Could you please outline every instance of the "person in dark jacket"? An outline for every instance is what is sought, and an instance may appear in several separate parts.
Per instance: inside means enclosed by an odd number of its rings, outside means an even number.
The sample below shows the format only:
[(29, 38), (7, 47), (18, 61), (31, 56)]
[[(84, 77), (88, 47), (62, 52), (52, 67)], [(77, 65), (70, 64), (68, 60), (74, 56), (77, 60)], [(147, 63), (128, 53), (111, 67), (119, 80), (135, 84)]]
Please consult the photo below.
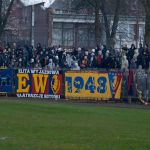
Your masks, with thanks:
[(103, 45), (102, 48), (102, 53), (104, 60), (106, 56), (107, 49), (106, 45)]
[(131, 61), (133, 58), (135, 52), (135, 48), (136, 49), (134, 44), (132, 44), (130, 49), (128, 50), (127, 54), (127, 58), (129, 62), (129, 66), (130, 68)]
[(144, 61), (143, 65), (144, 69), (148, 69), (149, 68), (150, 56), (149, 58), (150, 52), (148, 44), (145, 44), (143, 54), (143, 63)]
[(138, 48), (139, 55), (142, 55), (144, 51), (144, 49), (142, 43), (139, 44), (139, 50)]

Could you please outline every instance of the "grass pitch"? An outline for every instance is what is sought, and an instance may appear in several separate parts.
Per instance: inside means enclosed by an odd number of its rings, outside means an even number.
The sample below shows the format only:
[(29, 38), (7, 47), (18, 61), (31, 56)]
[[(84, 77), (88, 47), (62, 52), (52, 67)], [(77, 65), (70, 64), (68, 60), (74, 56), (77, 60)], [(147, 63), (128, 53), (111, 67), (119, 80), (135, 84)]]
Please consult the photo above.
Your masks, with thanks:
[(17, 102), (0, 101), (0, 150), (150, 150), (150, 110), (138, 109), (112, 108), (101, 107), (91, 106), (84, 106), (69, 104), (49, 104), (27, 103), (23, 102), (15, 103)]

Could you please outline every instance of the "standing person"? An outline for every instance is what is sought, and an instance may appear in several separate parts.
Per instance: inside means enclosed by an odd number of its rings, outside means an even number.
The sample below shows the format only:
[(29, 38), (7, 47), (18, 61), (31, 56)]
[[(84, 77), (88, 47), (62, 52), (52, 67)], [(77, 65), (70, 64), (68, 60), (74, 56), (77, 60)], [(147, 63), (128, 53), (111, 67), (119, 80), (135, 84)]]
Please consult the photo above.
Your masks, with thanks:
[(122, 52), (124, 56), (125, 53), (126, 55), (129, 50), (128, 46), (127, 45), (126, 43), (122, 48)]
[(85, 69), (88, 68), (89, 64), (87, 55), (86, 57), (85, 55), (84, 58), (82, 60), (80, 65), (81, 69)]
[(72, 66), (71, 70), (77, 71), (81, 70), (80, 69), (78, 62), (73, 62), (73, 66)]
[(103, 45), (102, 48), (102, 53), (104, 60), (106, 56), (107, 49), (106, 45)]
[(12, 46), (13, 49), (16, 49), (17, 48), (17, 44), (14, 42)]
[(48, 69), (50, 70), (54, 70), (55, 68), (55, 62), (54, 64), (53, 59), (49, 59)]
[(97, 68), (101, 68), (102, 67), (103, 57), (102, 52), (100, 51), (98, 51), (98, 55), (96, 57), (96, 66)]
[(139, 68), (139, 66), (143, 66), (141, 67), (144, 68), (144, 63), (143, 65), (144, 61), (144, 56), (143, 58), (144, 50), (143, 46), (140, 42), (138, 51), (139, 55), (137, 57), (137, 68)]
[(32, 57), (29, 63), (29, 66), (32, 70), (35, 66), (35, 59), (33, 58)]
[(139, 50), (138, 48), (139, 55), (142, 55), (144, 51), (144, 49), (142, 43), (139, 44)]
[(96, 67), (96, 60), (95, 53), (95, 49), (92, 49), (92, 51), (90, 55), (88, 61), (89, 59), (89, 67), (94, 68)]
[(103, 64), (103, 68), (106, 69), (111, 69), (111, 68), (113, 65), (113, 61), (111, 56), (112, 56), (110, 52), (109, 51), (108, 49), (106, 52), (105, 60), (104, 58)]
[(127, 85), (128, 97), (128, 102), (130, 105), (132, 101), (132, 97), (134, 94), (134, 74), (133, 70), (129, 70), (128, 79), (128, 84), (127, 82), (128, 87)]
[(122, 72), (123, 71), (127, 71), (129, 66), (129, 64), (126, 56), (125, 54), (122, 58), (121, 67)]
[(78, 53), (76, 57), (76, 58), (78, 61), (80, 65), (83, 55), (82, 52), (82, 49), (79, 47), (77, 51), (78, 51)]
[(63, 50), (59, 45), (58, 52), (59, 61), (60, 67), (62, 64), (62, 58), (63, 54)]
[(70, 68), (71, 68), (72, 62), (73, 60), (70, 54), (67, 54), (66, 57), (67, 66)]
[(42, 47), (40, 43), (38, 43), (36, 48), (37, 50), (37, 54), (38, 54), (42, 53), (40, 52), (43, 51)]
[(77, 59), (78, 54), (78, 50), (75, 48), (73, 48), (73, 50), (72, 55), (76, 57)]
[(143, 54), (144, 68), (144, 69), (148, 69), (149, 67), (149, 61), (150, 63), (149, 58), (150, 60), (149, 55), (150, 55), (149, 48), (148, 44), (145, 44)]
[(2, 42), (0, 40), (0, 53), (4, 52), (3, 51)]
[(129, 66), (130, 68), (131, 61), (133, 58), (135, 52), (135, 48), (136, 49), (134, 44), (132, 44), (130, 49), (128, 50), (127, 54), (127, 58), (129, 62)]

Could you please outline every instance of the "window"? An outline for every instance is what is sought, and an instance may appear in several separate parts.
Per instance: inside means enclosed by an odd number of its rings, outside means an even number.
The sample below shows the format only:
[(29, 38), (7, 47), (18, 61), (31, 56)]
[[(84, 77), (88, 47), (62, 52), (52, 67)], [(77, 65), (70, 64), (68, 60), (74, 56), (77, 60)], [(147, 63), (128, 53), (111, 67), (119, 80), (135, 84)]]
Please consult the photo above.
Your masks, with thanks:
[(143, 42), (144, 40), (144, 36), (145, 28), (144, 24), (140, 24), (139, 27), (139, 38), (140, 42)]
[(53, 29), (53, 33), (52, 36), (53, 42), (52, 42), (54, 46), (61, 45), (62, 45), (62, 29)]
[(52, 40), (52, 44), (55, 46), (60, 45), (62, 45), (62, 23), (54, 23), (53, 26)]
[(78, 45), (80, 47), (84, 47), (88, 46), (88, 29), (86, 28), (79, 28), (78, 31), (78, 37), (77, 35)]
[(73, 46), (74, 40), (73, 36), (74, 34), (73, 29), (64, 29), (63, 32), (63, 42), (64, 46)]
[(66, 46), (73, 46), (74, 42), (74, 28), (73, 24), (69, 23), (64, 23), (63, 26), (63, 45)]
[(73, 46), (74, 42), (74, 30), (73, 26), (74, 28), (73, 24), (69, 23), (54, 23), (53, 28), (53, 35), (52, 33), (53, 44), (54, 46), (59, 45), (69, 46)]
[(129, 24), (128, 28), (129, 28), (128, 32), (128, 36), (130, 40), (134, 40), (135, 34), (135, 25), (133, 24)]
[(89, 47), (94, 47), (95, 45), (95, 31), (91, 26), (89, 29)]

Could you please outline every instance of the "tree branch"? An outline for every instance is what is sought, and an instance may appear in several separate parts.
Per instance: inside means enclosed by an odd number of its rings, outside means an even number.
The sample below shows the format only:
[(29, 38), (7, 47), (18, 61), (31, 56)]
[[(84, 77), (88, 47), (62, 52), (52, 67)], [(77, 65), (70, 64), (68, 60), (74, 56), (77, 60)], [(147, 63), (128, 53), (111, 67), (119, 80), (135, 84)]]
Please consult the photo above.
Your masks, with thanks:
[(5, 16), (3, 17), (1, 27), (3, 30), (5, 28), (7, 21), (10, 15), (11, 10), (14, 2), (14, 0), (11, 0), (10, 4), (9, 5)]
[(0, 26), (2, 22), (2, 0), (0, 0)]
[(104, 18), (104, 22), (106, 31), (106, 36), (109, 37), (110, 37), (110, 25), (107, 17), (106, 8), (106, 1), (104, 0), (101, 1), (100, 9), (102, 13)]
[(112, 27), (111, 38), (115, 38), (114, 37), (116, 34), (117, 29), (119, 20), (120, 6), (121, 6), (120, 3), (121, 5), (121, 0), (116, 0), (116, 5), (114, 17), (113, 23)]
[[(92, 0), (92, 2), (90, 0), (86, 0), (88, 4), (90, 4), (92, 7), (95, 7), (95, 5), (92, 3), (94, 1)], [(95, 3), (97, 3), (95, 2)], [(95, 0), (96, 1), (96, 0)]]

